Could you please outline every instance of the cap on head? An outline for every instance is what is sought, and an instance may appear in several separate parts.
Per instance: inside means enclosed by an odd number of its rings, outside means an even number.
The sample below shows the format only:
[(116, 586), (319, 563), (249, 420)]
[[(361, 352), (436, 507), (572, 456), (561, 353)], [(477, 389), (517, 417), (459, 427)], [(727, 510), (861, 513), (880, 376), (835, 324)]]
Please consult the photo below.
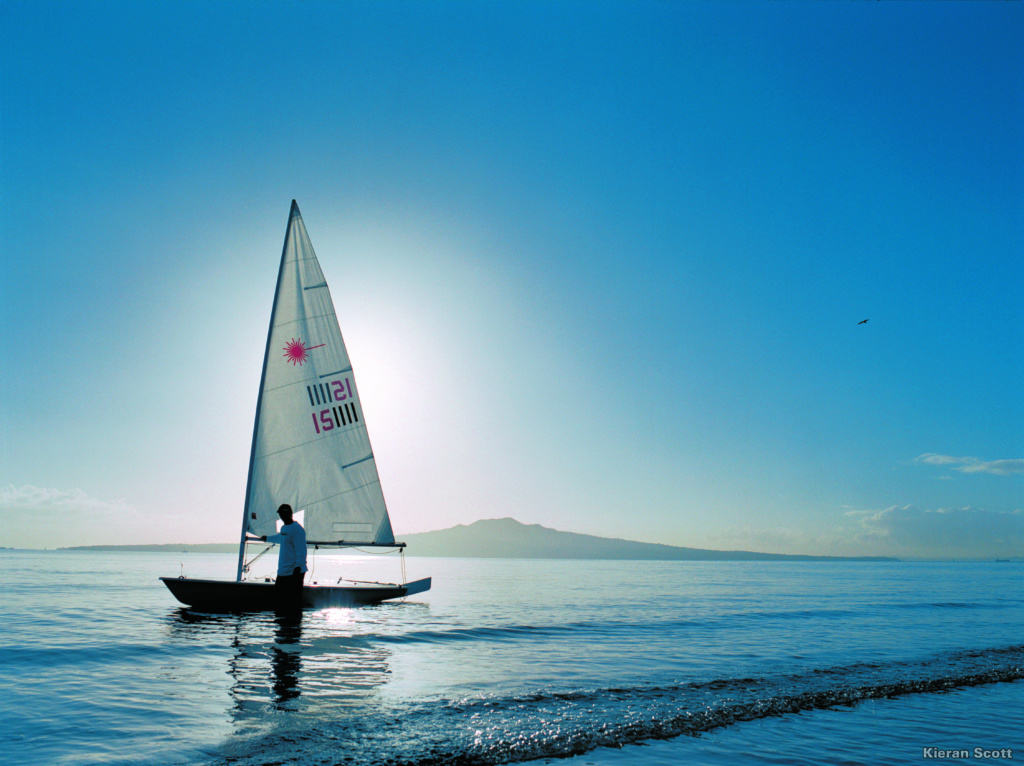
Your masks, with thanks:
[(292, 507), (288, 504), (281, 504), (277, 510), (278, 515), (285, 521), (290, 521), (293, 515), (293, 511)]

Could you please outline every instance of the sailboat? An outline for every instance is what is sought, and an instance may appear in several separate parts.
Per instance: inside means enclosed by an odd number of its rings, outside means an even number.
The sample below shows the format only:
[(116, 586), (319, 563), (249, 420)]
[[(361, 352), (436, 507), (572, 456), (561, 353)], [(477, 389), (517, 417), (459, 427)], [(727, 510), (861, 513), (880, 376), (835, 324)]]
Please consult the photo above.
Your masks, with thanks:
[[(251, 565), (267, 548), (250, 557), (249, 546), (266, 546), (259, 537), (276, 534), (276, 509), (285, 502), (303, 513), (308, 548), (396, 548), (404, 558), (405, 543), (395, 541), (353, 371), (334, 310), (332, 299), (297, 205), (293, 199), (282, 253), (257, 400), (235, 581), (160, 577), (177, 600), (195, 609), (217, 611), (262, 611), (276, 608), (275, 585), (265, 579), (247, 579)], [(303, 587), (303, 608), (373, 604), (430, 590), (430, 577), (411, 582), (391, 583), (345, 581), (331, 585), (308, 584)]]

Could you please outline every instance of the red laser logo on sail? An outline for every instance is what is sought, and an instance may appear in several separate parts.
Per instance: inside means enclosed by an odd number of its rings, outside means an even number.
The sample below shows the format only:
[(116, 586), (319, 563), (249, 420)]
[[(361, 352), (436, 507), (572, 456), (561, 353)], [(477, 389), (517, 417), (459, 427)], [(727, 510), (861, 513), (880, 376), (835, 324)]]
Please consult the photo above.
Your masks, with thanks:
[(308, 358), (308, 351), (325, 346), (327, 344), (320, 344), (316, 346), (305, 346), (301, 338), (297, 340), (293, 338), (283, 346), (284, 356), (285, 360), (292, 363), (293, 366), (302, 365)]

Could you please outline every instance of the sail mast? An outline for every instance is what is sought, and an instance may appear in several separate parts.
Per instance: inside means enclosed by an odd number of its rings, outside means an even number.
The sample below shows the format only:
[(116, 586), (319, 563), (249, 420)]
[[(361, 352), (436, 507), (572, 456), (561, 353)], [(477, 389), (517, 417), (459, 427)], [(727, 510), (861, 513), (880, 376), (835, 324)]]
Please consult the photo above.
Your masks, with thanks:
[(254, 422), (249, 464), (240, 536), (239, 552), (236, 577), (236, 581), (240, 582), (242, 578), (248, 524), (250, 495), (255, 457), (257, 436), (259, 428), (264, 386), (270, 352), (272, 333), (274, 326), (278, 302), (278, 294), (284, 268), (289, 239), (291, 235), (291, 222), (295, 215), (301, 215), (296, 200), (292, 199), (288, 224), (283, 246), (277, 281), (275, 285), (274, 299), (269, 323)]

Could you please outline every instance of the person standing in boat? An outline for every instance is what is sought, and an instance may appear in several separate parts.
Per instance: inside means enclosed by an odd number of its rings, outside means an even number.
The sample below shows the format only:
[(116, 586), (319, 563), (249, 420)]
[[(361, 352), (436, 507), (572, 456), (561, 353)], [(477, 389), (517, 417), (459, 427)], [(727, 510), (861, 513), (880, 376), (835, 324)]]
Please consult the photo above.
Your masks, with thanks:
[(277, 576), (275, 583), (278, 595), (278, 602), (282, 608), (293, 609), (302, 609), (302, 590), (304, 577), (307, 570), (306, 561), (306, 535), (302, 526), (293, 520), (293, 510), (289, 504), (281, 504), (277, 512), (283, 523), (278, 535), (261, 536), (260, 540), (279, 544), (279, 556)]

